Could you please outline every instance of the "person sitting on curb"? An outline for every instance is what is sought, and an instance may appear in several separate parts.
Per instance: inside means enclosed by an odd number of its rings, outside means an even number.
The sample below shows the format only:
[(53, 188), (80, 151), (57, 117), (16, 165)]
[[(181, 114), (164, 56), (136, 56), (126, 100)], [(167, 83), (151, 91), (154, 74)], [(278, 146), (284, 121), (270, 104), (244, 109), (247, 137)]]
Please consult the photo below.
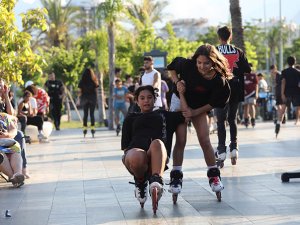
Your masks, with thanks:
[(38, 138), (40, 142), (44, 141), (47, 142), (48, 140), (46, 136), (44, 135), (43, 130), (43, 120), (41, 116), (34, 116), (31, 109), (30, 98), (32, 96), (31, 92), (30, 92), (26, 90), (24, 93), (22, 100), (19, 102), (18, 107), (18, 112), (17, 116), (21, 124), (21, 129), (24, 134), (26, 126), (27, 125), (32, 125), (37, 127), (38, 129)]
[(8, 177), (8, 181), (12, 183), (14, 187), (19, 187), (23, 185), (25, 177), (22, 173), (22, 162), (21, 149), (19, 143), (13, 139), (17, 133), (16, 123), (14, 121), (14, 117), (6, 113), (0, 113), (0, 167), (0, 171), (4, 173)]
[[(0, 112), (3, 112), (13, 116), (15, 116), (15, 111), (8, 93), (10, 92), (9, 87), (6, 85), (4, 80), (2, 79), (0, 79)], [(23, 171), (22, 171), (26, 178), (30, 178), (30, 177), (27, 170), (27, 166), (26, 149), (26, 145), (25, 141), (30, 143), (31, 141), (29, 136), (24, 135), (24, 133), (18, 129), (17, 134), (14, 138), (20, 145), (21, 149), (21, 154), (23, 162)]]

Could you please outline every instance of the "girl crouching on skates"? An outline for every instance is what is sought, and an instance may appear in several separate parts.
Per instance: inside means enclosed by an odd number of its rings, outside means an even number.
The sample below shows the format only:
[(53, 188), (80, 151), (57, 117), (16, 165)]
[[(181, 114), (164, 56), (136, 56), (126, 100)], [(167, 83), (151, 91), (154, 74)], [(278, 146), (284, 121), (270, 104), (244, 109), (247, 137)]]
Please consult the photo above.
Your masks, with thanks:
[(121, 146), (124, 153), (122, 160), (125, 166), (134, 177), (136, 189), (135, 190), (135, 195), (142, 207), (147, 199), (147, 194), (148, 180), (149, 182), (149, 192), (152, 198), (153, 212), (156, 213), (158, 202), (162, 195), (163, 191), (163, 180), (162, 176), (166, 166), (172, 143), (172, 136), (178, 124), (183, 123), (184, 119), (181, 112), (169, 112), (162, 110), (157, 110), (153, 111), (156, 94), (155, 90), (151, 85), (138, 87), (135, 93), (135, 99), (142, 112), (138, 113), (131, 113), (125, 118), (122, 129), (122, 135)]
[(227, 65), (228, 63), (224, 56), (220, 54), (214, 46), (206, 44), (198, 48), (191, 59), (188, 59), (180, 57), (175, 58), (167, 67), (171, 74), (173, 81), (176, 85), (177, 89), (180, 94), (180, 102), (184, 117), (191, 119), (196, 131), (199, 142), (204, 154), (205, 159), (208, 169), (207, 174), (212, 191), (216, 192), (218, 200), (221, 201), (221, 190), (224, 188), (220, 178), (220, 172), (217, 166), (213, 148), (210, 141), (209, 134), (208, 118), (207, 115), (209, 111), (216, 107), (223, 108), (228, 101), (230, 94), (230, 88), (227, 81), (232, 76)]

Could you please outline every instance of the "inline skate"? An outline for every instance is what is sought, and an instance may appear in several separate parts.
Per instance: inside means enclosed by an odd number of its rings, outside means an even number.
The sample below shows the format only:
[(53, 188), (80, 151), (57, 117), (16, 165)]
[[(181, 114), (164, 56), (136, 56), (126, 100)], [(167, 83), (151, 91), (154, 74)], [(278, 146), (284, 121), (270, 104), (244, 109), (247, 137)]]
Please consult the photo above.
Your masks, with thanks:
[(135, 182), (128, 182), (135, 185), (135, 189), (134, 194), (135, 192), (135, 197), (136, 197), (140, 204), (141, 208), (144, 208), (144, 205), (147, 199), (148, 185), (148, 180), (144, 178), (145, 179), (137, 179), (135, 176), (134, 178)]
[(280, 125), (281, 124), (277, 123), (275, 125), (275, 131), (276, 139), (278, 135), (280, 130)]
[(256, 123), (255, 122), (255, 118), (251, 118), (251, 125), (254, 129)]
[(91, 132), (93, 139), (95, 136), (94, 137), (95, 134), (95, 127), (93, 126), (91, 126)]
[(155, 215), (158, 208), (158, 203), (162, 195), (163, 191), (163, 180), (161, 176), (157, 174), (155, 174), (151, 176), (149, 180), (149, 192), (152, 200), (152, 204), (153, 212)]
[(223, 168), (224, 166), (224, 162), (226, 158), (226, 148), (228, 147), (224, 146), (222, 147), (218, 146), (217, 149), (217, 151), (215, 153), (216, 161), (216, 165), (217, 163), (218, 168)]
[(84, 139), (86, 137), (87, 131), (87, 127), (85, 126), (83, 127), (83, 131)]
[(178, 195), (181, 191), (182, 187), (182, 183), (183, 175), (182, 171), (178, 170), (172, 170), (170, 174), (170, 186), (168, 191), (171, 193), (172, 193), (173, 204), (176, 204), (178, 196)]
[(118, 136), (121, 130), (121, 126), (122, 125), (118, 124), (116, 130), (116, 135)]
[(212, 191), (216, 193), (217, 199), (220, 203), (221, 200), (221, 192), (224, 188), (224, 187), (221, 181), (220, 174), (220, 170), (217, 168), (212, 168), (207, 171), (207, 176), (209, 180), (209, 184), (212, 190)]
[(249, 118), (244, 118), (244, 124), (247, 129), (249, 125)]
[(230, 151), (231, 163), (232, 165), (236, 165), (236, 164), (238, 157), (238, 144), (236, 143), (231, 143), (230, 146)]

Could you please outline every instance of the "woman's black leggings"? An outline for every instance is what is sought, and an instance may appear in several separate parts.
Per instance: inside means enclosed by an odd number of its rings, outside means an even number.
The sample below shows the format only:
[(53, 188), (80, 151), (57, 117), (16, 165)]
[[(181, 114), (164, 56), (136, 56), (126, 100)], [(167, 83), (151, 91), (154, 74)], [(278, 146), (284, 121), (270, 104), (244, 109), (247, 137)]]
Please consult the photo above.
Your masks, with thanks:
[(90, 114), (91, 126), (94, 126), (95, 124), (95, 120), (94, 113), (96, 106), (94, 103), (91, 103), (90, 102), (86, 103), (83, 107), (84, 113), (83, 122), (83, 126), (87, 127), (88, 113), (90, 110)]

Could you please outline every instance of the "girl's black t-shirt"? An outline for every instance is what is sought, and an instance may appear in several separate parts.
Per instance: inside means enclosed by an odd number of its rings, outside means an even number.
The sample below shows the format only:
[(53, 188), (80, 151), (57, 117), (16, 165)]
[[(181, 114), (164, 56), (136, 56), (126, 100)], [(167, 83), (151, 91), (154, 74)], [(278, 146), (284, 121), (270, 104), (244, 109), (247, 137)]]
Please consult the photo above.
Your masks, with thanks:
[(199, 72), (196, 66), (196, 62), (182, 57), (176, 57), (167, 67), (168, 70), (175, 70), (177, 74), (179, 74), (181, 80), (185, 81), (186, 90), (185, 92), (185, 96), (188, 106), (194, 109), (199, 108), (207, 104), (211, 105), (214, 108), (223, 108), (229, 100), (230, 92), (230, 88), (227, 80), (219, 74), (217, 73), (213, 79), (209, 80), (205, 79)]
[(179, 124), (184, 122), (184, 118), (181, 112), (171, 112), (163, 110), (157, 110), (147, 113), (131, 113), (126, 117), (124, 121), (122, 130), (121, 149), (126, 150), (134, 148), (138, 148), (142, 149), (146, 151), (149, 149), (151, 142), (155, 139), (160, 139), (164, 143), (167, 150), (168, 156), (170, 156), (172, 145), (172, 140), (173, 134)]

